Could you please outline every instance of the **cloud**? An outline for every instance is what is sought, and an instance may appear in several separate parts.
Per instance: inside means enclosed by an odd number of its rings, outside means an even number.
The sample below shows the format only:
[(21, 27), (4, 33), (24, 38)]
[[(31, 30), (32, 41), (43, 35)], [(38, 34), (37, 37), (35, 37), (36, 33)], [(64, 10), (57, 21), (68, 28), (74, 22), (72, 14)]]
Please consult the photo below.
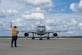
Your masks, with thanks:
[(30, 4), (37, 6), (39, 5), (43, 5), (43, 4), (48, 6), (52, 6), (52, 0), (23, 0), (25, 3)]
[(2, 27), (2, 22), (0, 20), (0, 31)]
[[(0, 17), (6, 17), (8, 15), (9, 16), (13, 16), (18, 13), (19, 10), (20, 14), (21, 13), (25, 12), (29, 10), (31, 10), (30, 13), (38, 11), (36, 12), (40, 11), (38, 12), (46, 11), (47, 9), (52, 10), (51, 7), (52, 9), (53, 4), (52, 0), (6, 0), (8, 1), (3, 0), (1, 4), (0, 5), (0, 9), (1, 7), (2, 14), (0, 13), (1, 14)], [(35, 17), (36, 15), (38, 19), (38, 17), (37, 14), (42, 15), (39, 13), (35, 13)], [(32, 16), (34, 15), (33, 13)], [(22, 15), (25, 16), (27, 15)], [(11, 6), (11, 4), (12, 4), (12, 5)], [(26, 4), (26, 5), (25, 6), (25, 4)], [(27, 7), (29, 8), (26, 8)], [(34, 10), (36, 11), (33, 11)], [(4, 11), (4, 12), (3, 13), (3, 11)], [(20, 11), (21, 11), (22, 12), (20, 12)]]
[(3, 17), (4, 18), (8, 16), (13, 16), (17, 14), (18, 12), (18, 11), (14, 9), (10, 9), (6, 10), (2, 9), (1, 11), (0, 9), (0, 17)]
[(73, 18), (69, 19), (67, 19), (66, 22), (69, 22), (65, 25), (71, 26), (75, 26), (77, 23), (77, 21)]
[(13, 14), (11, 15), (16, 14), (18, 13), (18, 11), (14, 9), (10, 9), (5, 11), (9, 14)]
[(29, 11), (30, 13), (35, 12), (37, 12), (40, 13), (45, 11), (40, 8), (40, 7), (36, 7), (34, 8)]
[(46, 25), (46, 30), (49, 31), (47, 30), (52, 30), (52, 27)]
[(45, 18), (45, 13), (44, 15), (43, 9), (42, 11), (40, 7), (37, 7), (29, 11), (25, 11), (25, 12), (22, 16), (22, 18), (27, 19), (32, 19), (30, 20), (35, 19), (37, 20), (40, 19), (38, 20), (43, 19)]
[(82, 23), (79, 23), (79, 26), (81, 30), (82, 28)]
[[(43, 23), (47, 23), (47, 26), (49, 26), (53, 29), (51, 30), (63, 30), (61, 29), (66, 30), (70, 30), (74, 29), (75, 30), (80, 28), (78, 26), (81, 21), (82, 23), (81, 18), (81, 14), (62, 14), (58, 13), (60, 14), (52, 14), (48, 16), (47, 14), (46, 19), (47, 17), (46, 22)], [(47, 21), (48, 18), (49, 21)]]
[(82, 0), (79, 1), (81, 2), (77, 3), (73, 3), (70, 5), (70, 9), (75, 12), (82, 12)]
[(6, 16), (5, 11), (4, 10), (0, 10), (0, 18), (5, 18)]
[(22, 15), (22, 18), (27, 19), (36, 19), (37, 20), (41, 18), (42, 19), (44, 19), (44, 14), (42, 13), (32, 13), (29, 15), (25, 15), (27, 14)]
[(82, 8), (82, 0), (80, 0), (79, 6)]
[(53, 23), (55, 21), (52, 19), (47, 19), (45, 20), (46, 24)]
[(19, 1), (21, 3), (25, 4), (26, 6), (39, 7), (44, 10), (52, 10), (53, 5), (53, 1), (51, 0), (16, 0), (14, 1)]
[(6, 10), (10, 9), (21, 10), (25, 9), (26, 6), (24, 4), (17, 2), (17, 0), (16, 1), (12, 0), (0, 0), (2, 1), (0, 5), (0, 9), (4, 9), (4, 10), (8, 9)]
[(56, 13), (66, 12), (67, 7), (65, 6), (64, 8), (56, 9), (50, 10)]
[(25, 25), (22, 23), (23, 19), (22, 18), (18, 18), (16, 19), (11, 21), (14, 27), (15, 26), (20, 26), (18, 27), (23, 26)]

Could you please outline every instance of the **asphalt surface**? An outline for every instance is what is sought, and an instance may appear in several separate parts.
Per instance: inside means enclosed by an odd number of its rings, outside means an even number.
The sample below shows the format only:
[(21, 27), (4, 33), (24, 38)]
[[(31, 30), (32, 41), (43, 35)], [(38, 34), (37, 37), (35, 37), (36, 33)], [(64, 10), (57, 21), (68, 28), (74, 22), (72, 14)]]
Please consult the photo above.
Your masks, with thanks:
[(0, 55), (82, 55), (82, 38), (56, 38), (48, 40), (44, 39), (42, 40), (37, 39), (33, 40), (26, 38), (18, 38), (18, 39), (17, 43), (18, 47), (15, 47), (11, 48), (11, 38), (0, 38)]

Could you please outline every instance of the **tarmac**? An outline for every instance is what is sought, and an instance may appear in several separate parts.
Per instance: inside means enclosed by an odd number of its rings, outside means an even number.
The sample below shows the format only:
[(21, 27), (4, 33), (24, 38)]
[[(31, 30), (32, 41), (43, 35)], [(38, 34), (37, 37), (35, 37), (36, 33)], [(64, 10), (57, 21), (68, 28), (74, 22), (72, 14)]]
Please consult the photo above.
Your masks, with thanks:
[(0, 38), (0, 55), (82, 55), (82, 38), (52, 38), (49, 40), (46, 39), (40, 40), (37, 38), (38, 39), (33, 40), (29, 38), (18, 38), (18, 39), (17, 43), (18, 47), (11, 47), (11, 38)]

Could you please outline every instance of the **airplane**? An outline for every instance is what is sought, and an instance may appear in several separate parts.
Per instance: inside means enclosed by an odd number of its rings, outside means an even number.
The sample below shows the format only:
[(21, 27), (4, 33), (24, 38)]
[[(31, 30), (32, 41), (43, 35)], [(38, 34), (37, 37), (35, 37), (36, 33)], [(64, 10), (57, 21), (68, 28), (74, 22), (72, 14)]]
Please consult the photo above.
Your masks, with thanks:
[[(48, 31), (46, 30), (46, 26), (42, 26), (41, 25), (37, 26), (37, 27), (36, 31), (27, 31), (29, 32), (21, 31), (26, 33), (23, 34), (25, 35), (23, 36), (28, 37), (30, 32), (31, 33), (32, 33), (33, 36), (31, 38), (33, 39), (38, 38), (41, 40), (43, 40), (43, 38), (48, 38), (46, 39), (49, 40), (51, 39), (49, 38), (53, 38), (58, 36), (58, 33), (63, 32), (73, 31), (75, 30), (70, 30), (58, 31)], [(50, 35), (51, 32), (53, 35), (52, 37), (48, 36)], [(38, 37), (36, 37), (33, 35), (38, 35)], [(43, 37), (43, 35), (47, 35), (45, 36)]]

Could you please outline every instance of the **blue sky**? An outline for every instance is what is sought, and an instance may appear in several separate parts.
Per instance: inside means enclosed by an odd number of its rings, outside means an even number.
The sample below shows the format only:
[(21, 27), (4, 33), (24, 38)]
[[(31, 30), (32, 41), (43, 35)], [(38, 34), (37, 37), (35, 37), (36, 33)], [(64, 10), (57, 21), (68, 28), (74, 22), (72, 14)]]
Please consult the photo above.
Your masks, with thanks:
[[(27, 31), (31, 30), (35, 30), (36, 28), (36, 26), (40, 25), (40, 18), (42, 21), (41, 25), (45, 25), (47, 30), (54, 31), (60, 30), (60, 31), (64, 30), (62, 31), (67, 30), (73, 30), (75, 31), (65, 32), (58, 33), (60, 37), (61, 36), (82, 36), (82, 14), (81, 16), (82, 12), (82, 0), (0, 0), (0, 29), (1, 33), (0, 31), (0, 36), (5, 35), (9, 35), (10, 37), (11, 33), (10, 31), (3, 31), (6, 30), (10, 30), (10, 22), (12, 22), (14, 27), (15, 24), (17, 26), (19, 30), (27, 30)], [(19, 33), (19, 35), (23, 35), (23, 33)]]

